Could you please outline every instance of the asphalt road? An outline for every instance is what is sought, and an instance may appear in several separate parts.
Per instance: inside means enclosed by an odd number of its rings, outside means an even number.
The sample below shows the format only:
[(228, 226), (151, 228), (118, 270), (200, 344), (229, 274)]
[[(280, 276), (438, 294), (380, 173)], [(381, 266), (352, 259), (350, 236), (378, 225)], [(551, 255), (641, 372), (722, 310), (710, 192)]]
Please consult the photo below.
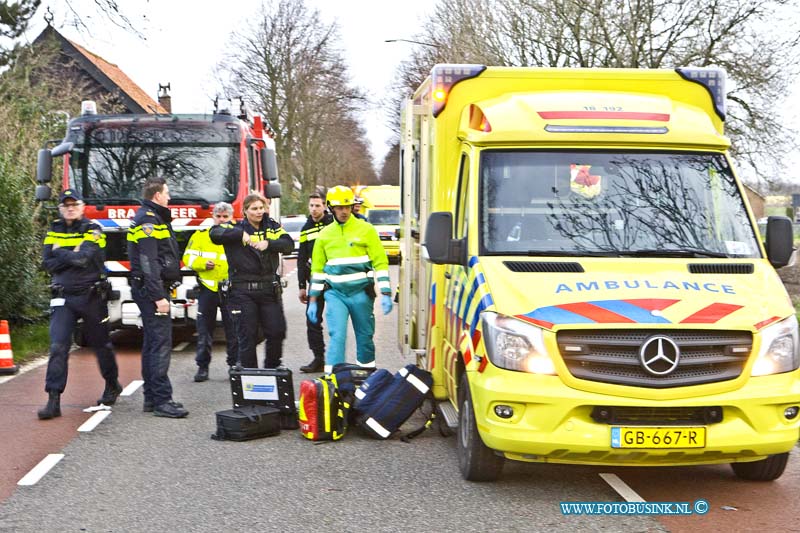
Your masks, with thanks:
[[(700, 528), (743, 530), (750, 523), (762, 530), (792, 530), (798, 496), (800, 460), (796, 452), (785, 476), (773, 484), (750, 484), (736, 481), (726, 466), (665, 469), (622, 469), (515, 463), (507, 463), (501, 481), (489, 484), (463, 482), (458, 471), (454, 438), (444, 438), (433, 429), (407, 444), (395, 438), (380, 442), (352, 432), (339, 442), (317, 444), (304, 440), (297, 431), (284, 431), (278, 436), (243, 443), (211, 441), (216, 411), (230, 407), (230, 395), (222, 344), (216, 344), (210, 382), (194, 383), (194, 344), (177, 344), (170, 371), (176, 397), (190, 410), (190, 417), (180, 420), (161, 419), (141, 412), (142, 390), (119, 400), (111, 415), (90, 432), (77, 433), (76, 428), (91, 416), (80, 409), (91, 404), (103, 387), (91, 354), (84, 351), (73, 353), (64, 418), (46, 422), (35, 420), (35, 411), (42, 400), (43, 366), (0, 385), (0, 437), (7, 452), (0, 459), (0, 473), (15, 483), (48, 452), (65, 455), (35, 486), (15, 486), (0, 506), (0, 531), (28, 532), (51, 531), (321, 531), (693, 531)], [(622, 502), (622, 498), (599, 474), (614, 472), (650, 501), (690, 501), (705, 497), (713, 507), (706, 517), (673, 517), (666, 520), (643, 516), (563, 516), (558, 502)], [(295, 370), (309, 360), (302, 307), (293, 278), (283, 297), (290, 331), (284, 346), (284, 364)], [(406, 364), (396, 348), (396, 311), (384, 318), (378, 310), (376, 339), (378, 365), (394, 370)], [(138, 346), (118, 336), (118, 351), (125, 383), (138, 378)], [(758, 501), (777, 501), (778, 511), (764, 512)], [(295, 390), (306, 375), (295, 373)], [(27, 397), (18, 388), (34, 388)], [(392, 280), (397, 280), (396, 267), (392, 267)], [(725, 503), (737, 510), (723, 510)]]

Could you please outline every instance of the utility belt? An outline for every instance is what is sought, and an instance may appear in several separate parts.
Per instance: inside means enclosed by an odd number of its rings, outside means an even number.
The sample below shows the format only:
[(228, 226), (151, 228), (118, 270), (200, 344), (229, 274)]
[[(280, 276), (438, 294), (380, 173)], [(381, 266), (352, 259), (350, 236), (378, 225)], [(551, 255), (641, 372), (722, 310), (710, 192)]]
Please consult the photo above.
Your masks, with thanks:
[(62, 298), (65, 296), (77, 296), (87, 294), (90, 296), (94, 295), (98, 295), (107, 300), (109, 298), (112, 288), (111, 283), (106, 279), (100, 279), (92, 285), (88, 287), (66, 287), (60, 284), (51, 284), (50, 286), (51, 298)]
[(268, 291), (279, 295), (282, 291), (280, 280), (278, 277), (269, 280), (253, 281), (230, 281), (230, 288), (252, 291)]
[[(181, 285), (181, 281), (179, 280), (172, 281), (162, 280), (162, 286), (166, 291), (170, 292), (175, 289)], [(130, 283), (131, 287), (137, 286), (136, 287), (140, 288), (144, 285), (144, 281), (143, 277), (139, 276), (130, 276)]]
[(377, 296), (374, 283), (370, 282), (364, 289), (367, 294), (370, 298), (374, 300)]
[[(371, 282), (365, 286), (364, 290), (371, 299), (376, 299), (377, 295), (375, 288), (375, 283)], [(322, 291), (323, 292), (331, 288), (330, 284), (327, 282), (325, 282)]]

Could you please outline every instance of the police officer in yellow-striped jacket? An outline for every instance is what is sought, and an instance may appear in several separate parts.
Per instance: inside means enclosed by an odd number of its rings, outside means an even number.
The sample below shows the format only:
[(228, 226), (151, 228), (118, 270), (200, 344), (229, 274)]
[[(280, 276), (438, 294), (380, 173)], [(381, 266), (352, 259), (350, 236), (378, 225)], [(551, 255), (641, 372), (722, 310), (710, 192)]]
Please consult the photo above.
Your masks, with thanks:
[(353, 216), (352, 211), (355, 200), (351, 189), (344, 186), (336, 186), (328, 191), (327, 201), (334, 215), (334, 222), (324, 228), (317, 237), (312, 256), (310, 298), (307, 314), (308, 321), (315, 322), (317, 313), (317, 299), (324, 297), (326, 310), (325, 315), (330, 337), (325, 356), (325, 372), (330, 373), (334, 364), (345, 362), (345, 350), (348, 315), (352, 318), (357, 347), (357, 361), (360, 366), (375, 367), (375, 350), (373, 338), (375, 326), (374, 312), (375, 282), (381, 295), (381, 304), (384, 316), (392, 311), (391, 292), (387, 257), (376, 229), (369, 223)]
[(45, 389), (49, 396), (47, 405), (37, 412), (40, 419), (49, 419), (61, 416), (60, 397), (66, 386), (68, 370), (68, 358), (77, 319), (83, 319), (85, 336), (95, 352), (105, 384), (105, 389), (98, 403), (114, 404), (122, 389), (118, 381), (118, 368), (107, 328), (108, 313), (106, 298), (107, 281), (105, 277), (104, 252), (106, 238), (99, 225), (83, 217), (84, 205), (80, 195), (75, 189), (64, 189), (59, 198), (60, 218), (53, 222), (44, 240), (43, 265), (46, 271), (52, 275), (50, 318), (50, 353), (47, 367)]
[[(306, 307), (309, 303), (307, 290), (311, 275), (311, 261), (315, 240), (323, 228), (333, 222), (333, 216), (326, 212), (325, 201), (321, 193), (315, 192), (309, 195), (309, 215), (300, 232), (297, 265), (297, 275), (299, 291), (299, 299)], [(325, 349), (322, 324), (322, 314), (324, 310), (324, 298), (317, 301), (316, 321), (306, 320), (307, 340), (313, 355), (312, 361), (308, 364), (300, 367), (300, 372), (320, 372), (324, 369)]]
[(168, 205), (170, 198), (169, 187), (164, 177), (152, 176), (144, 182), (142, 207), (138, 209), (131, 223), (127, 237), (132, 297), (140, 311), (143, 330), (143, 341), (141, 351), (144, 400), (143, 412), (152, 412), (155, 416), (171, 418), (183, 418), (189, 414), (183, 405), (172, 398), (173, 389), (168, 375), (172, 348), (171, 290), (179, 285), (181, 280), (179, 247), (171, 225), (172, 217)]
[[(217, 309), (220, 309), (224, 328), (227, 348), (227, 365), (232, 366), (236, 363), (238, 347), (236, 334), (226, 302), (227, 296), (228, 263), (223, 246), (211, 242), (209, 228), (195, 232), (190, 239), (184, 252), (183, 263), (198, 274), (198, 306), (196, 322), (197, 336), (196, 362), (198, 369), (193, 381), (200, 382), (208, 380), (214, 331), (216, 326)], [(212, 214), (215, 225), (229, 223), (233, 215), (233, 207), (227, 202), (218, 202), (214, 207)]]

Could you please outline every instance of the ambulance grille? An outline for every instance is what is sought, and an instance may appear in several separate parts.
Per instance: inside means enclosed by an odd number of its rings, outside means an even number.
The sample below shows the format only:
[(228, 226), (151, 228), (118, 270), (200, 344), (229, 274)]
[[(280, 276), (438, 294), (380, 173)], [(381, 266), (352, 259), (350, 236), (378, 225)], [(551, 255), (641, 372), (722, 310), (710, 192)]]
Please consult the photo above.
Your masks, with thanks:
[(594, 406), (590, 417), (597, 422), (611, 424), (640, 425), (663, 425), (663, 426), (695, 424), (706, 425), (722, 421), (723, 410), (721, 406), (705, 407), (651, 407), (629, 406)]
[[(560, 353), (569, 371), (575, 378), (598, 382), (652, 388), (669, 388), (704, 384), (736, 379), (742, 372), (752, 349), (752, 336), (750, 332), (737, 331), (683, 330), (575, 330), (558, 332), (557, 339)], [(651, 374), (644, 369), (639, 358), (639, 349), (649, 337), (657, 334), (667, 336), (677, 344), (680, 354), (678, 365), (671, 373), (661, 376)]]
[(689, 264), (688, 267), (690, 273), (697, 274), (752, 274), (754, 271), (754, 265), (751, 263), (737, 263), (731, 264), (719, 263), (700, 263), (696, 264)]
[(537, 272), (560, 273), (579, 273), (584, 272), (582, 265), (576, 262), (551, 262), (517, 261), (503, 261), (504, 265), (510, 270), (514, 272)]

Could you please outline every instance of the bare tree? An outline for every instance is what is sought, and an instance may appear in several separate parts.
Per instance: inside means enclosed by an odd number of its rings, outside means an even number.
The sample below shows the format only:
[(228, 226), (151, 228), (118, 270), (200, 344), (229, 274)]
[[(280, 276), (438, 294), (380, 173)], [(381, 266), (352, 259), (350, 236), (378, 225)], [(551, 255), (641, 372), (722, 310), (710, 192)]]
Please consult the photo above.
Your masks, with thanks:
[(333, 179), (347, 184), (357, 181), (359, 175), (374, 175), (368, 154), (368, 147), (363, 129), (357, 126), (356, 114), (365, 98), (361, 91), (351, 86), (347, 68), (339, 47), (338, 27), (334, 24), (324, 25), (318, 11), (308, 9), (303, 1), (281, 0), (264, 5), (263, 16), (248, 30), (233, 35), (233, 51), (219, 67), (231, 90), (244, 96), (263, 111), (274, 131), (281, 177), (290, 186), (295, 178), (306, 192), (313, 191), (319, 185), (330, 185)]
[(379, 176), (381, 184), (394, 185), (400, 185), (400, 156), (399, 143), (394, 143), (384, 158)]
[[(419, 84), (435, 62), (473, 62), (509, 66), (645, 68), (674, 68), (680, 66), (716, 66), (724, 68), (728, 75), (726, 132), (733, 140), (732, 153), (746, 173), (770, 181), (776, 178), (785, 153), (794, 148), (797, 132), (782, 122), (784, 101), (789, 87), (800, 71), (796, 58), (800, 55), (800, 8), (795, 0), (640, 0), (620, 2), (597, 0), (451, 0), (439, 3), (430, 21), (415, 39), (433, 44), (435, 48), (421, 47), (398, 70), (398, 81), (406, 92)], [(780, 32), (775, 29), (775, 21), (780, 21)]]

